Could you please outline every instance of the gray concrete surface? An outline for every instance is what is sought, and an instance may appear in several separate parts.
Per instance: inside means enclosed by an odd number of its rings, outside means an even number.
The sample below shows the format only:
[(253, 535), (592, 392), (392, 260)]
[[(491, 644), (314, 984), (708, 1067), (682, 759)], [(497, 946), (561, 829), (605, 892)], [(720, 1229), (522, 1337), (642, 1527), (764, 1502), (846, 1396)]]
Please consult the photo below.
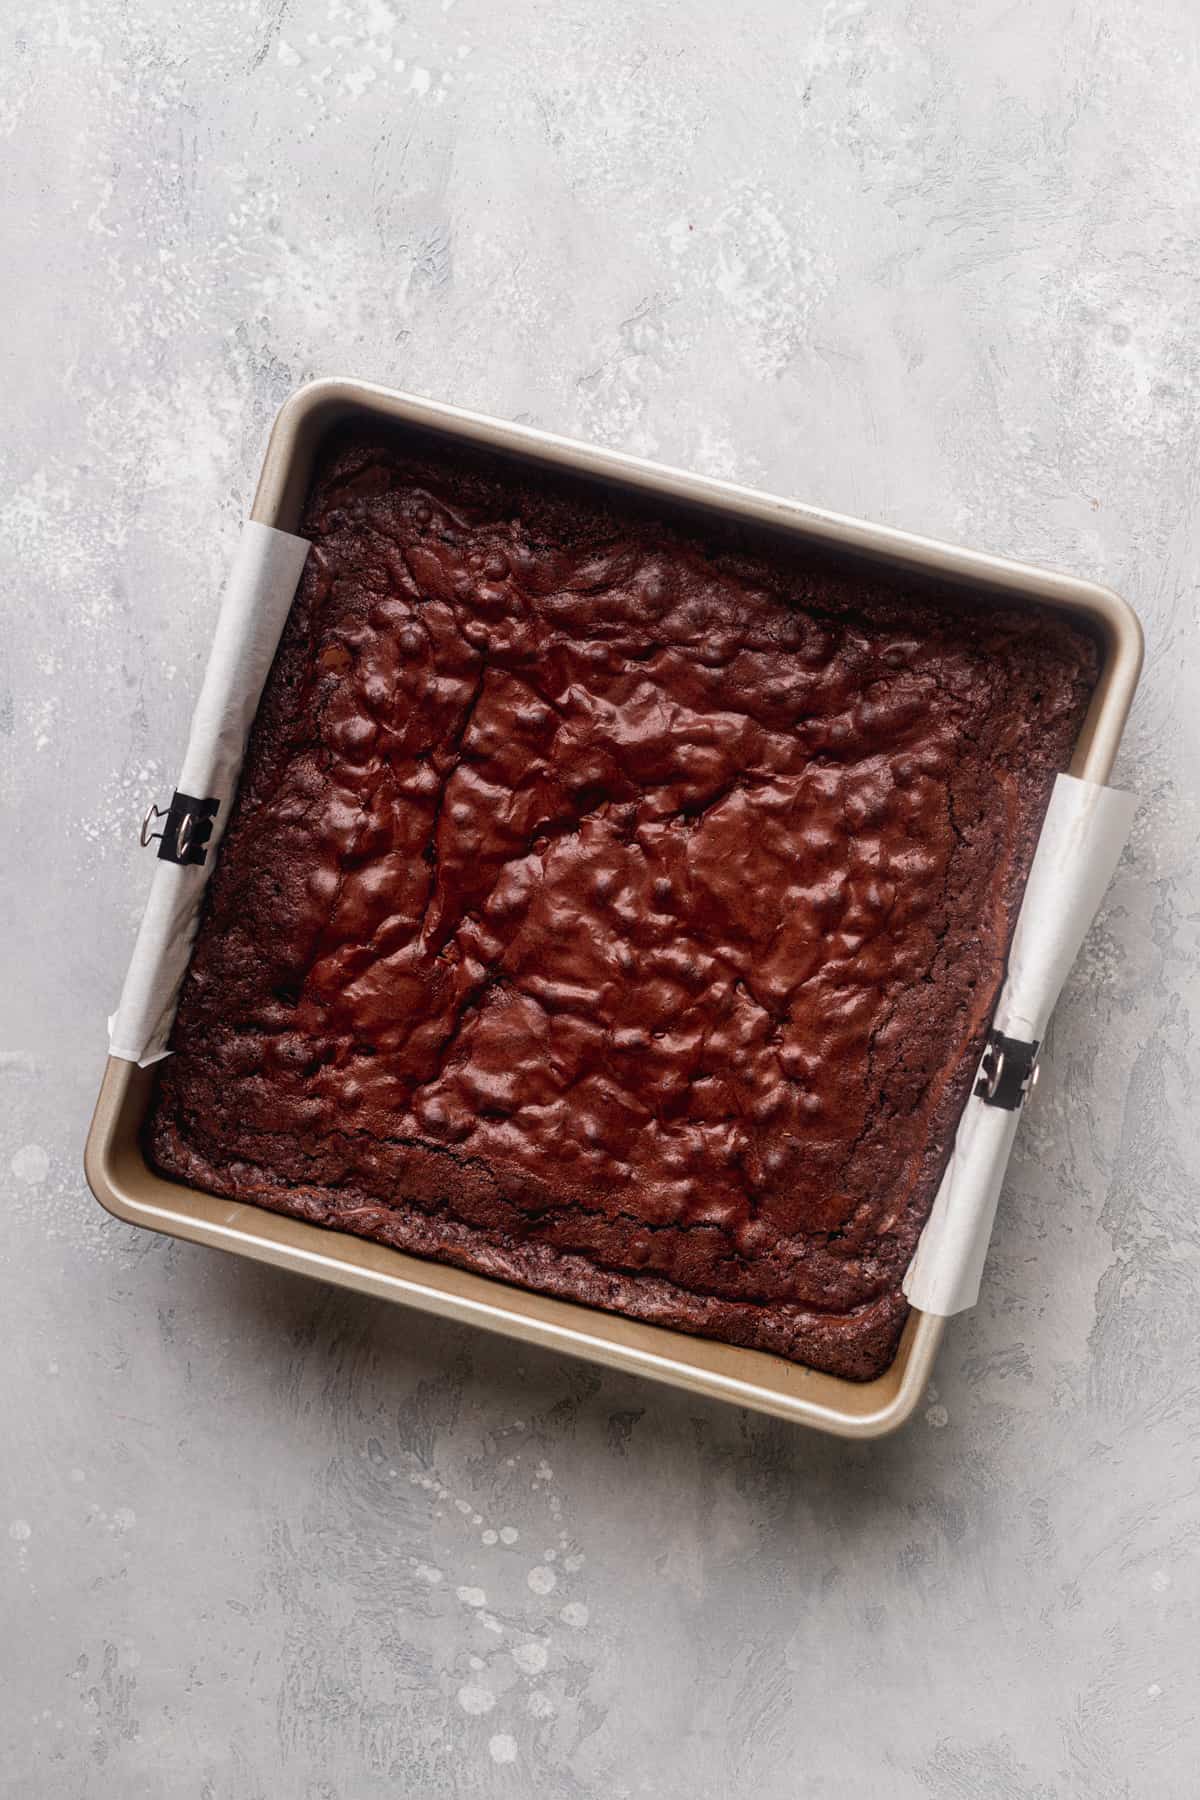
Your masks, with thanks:
[[(744, 0), (507, 0), (69, 0), (0, 16), (0, 540), (3, 928), (0, 1279), (6, 1371), (0, 1390), (0, 1792), (25, 1799), (352, 1800), (386, 1795), (945, 1800), (1138, 1799), (1196, 1794), (1200, 1392), (1197, 1078), (1200, 708), (1197, 704), (1199, 20), (1192, 0)], [(981, 1305), (951, 1327), (936, 1381), (913, 1427), (882, 1447), (848, 1447), (136, 1233), (107, 1219), (84, 1190), (79, 1156), (112, 1006), (150, 873), (135, 822), (171, 784), (222, 578), (276, 404), (314, 373), (356, 373), (1105, 580), (1132, 597), (1148, 624), (1149, 665), (1119, 773), (1145, 800), (1123, 868), (1057, 1018), (1044, 1078), (1012, 1168)]]

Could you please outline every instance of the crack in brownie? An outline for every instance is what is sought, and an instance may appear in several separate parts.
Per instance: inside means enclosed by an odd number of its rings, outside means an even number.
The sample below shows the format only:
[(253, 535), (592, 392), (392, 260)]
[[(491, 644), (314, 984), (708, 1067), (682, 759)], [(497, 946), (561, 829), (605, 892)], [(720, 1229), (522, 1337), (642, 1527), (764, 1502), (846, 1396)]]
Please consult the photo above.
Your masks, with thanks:
[(1067, 764), (1096, 674), (1091, 639), (1046, 612), (955, 604), (791, 549), (741, 548), (715, 527), (659, 518), (646, 503), (480, 454), (347, 439), (325, 457), (301, 528), (313, 547), (261, 704), (145, 1132), (151, 1162), (169, 1177), (544, 1292), (778, 1355), (855, 1380), (879, 1375), (893, 1358), (907, 1309), (899, 1285), (936, 1192), (1001, 979), (1008, 941), (1055, 772)]

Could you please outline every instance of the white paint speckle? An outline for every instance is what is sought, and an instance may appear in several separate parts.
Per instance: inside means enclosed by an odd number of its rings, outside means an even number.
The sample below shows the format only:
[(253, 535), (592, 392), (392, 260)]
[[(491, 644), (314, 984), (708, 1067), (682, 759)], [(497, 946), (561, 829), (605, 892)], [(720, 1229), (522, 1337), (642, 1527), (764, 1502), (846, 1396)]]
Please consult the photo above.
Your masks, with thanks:
[(432, 1586), (440, 1584), (444, 1578), (443, 1571), (437, 1567), (426, 1563), (416, 1563), (415, 1572), (418, 1578)]
[(499, 1539), (504, 1545), (511, 1546), (517, 1543), (520, 1535), (518, 1529), (510, 1525), (506, 1525), (499, 1530)]
[(469, 1667), (474, 1671), (478, 1672), (483, 1670), (485, 1666), (483, 1659), (473, 1654), (469, 1659)]
[(1150, 1587), (1157, 1593), (1162, 1593), (1168, 1590), (1171, 1585), (1170, 1575), (1164, 1569), (1158, 1569), (1150, 1576)]
[(536, 1565), (527, 1573), (527, 1584), (533, 1592), (545, 1596), (552, 1592), (557, 1582), (557, 1577), (554, 1570), (544, 1565)]
[(373, 38), (390, 36), (395, 30), (397, 21), (394, 11), (382, 0), (367, 0), (362, 12), (362, 22), (369, 37)]
[(586, 1559), (584, 1554), (576, 1552), (564, 1557), (563, 1566), (568, 1572), (575, 1573), (582, 1569)]
[(937, 1429), (943, 1428), (948, 1424), (949, 1416), (947, 1408), (939, 1404), (929, 1407), (925, 1414), (926, 1423), (932, 1428)]
[(539, 1690), (530, 1694), (527, 1703), (527, 1710), (531, 1716), (540, 1719), (547, 1719), (553, 1717), (555, 1713), (555, 1706), (553, 1700), (547, 1695)]
[(582, 1630), (587, 1626), (589, 1618), (589, 1608), (581, 1602), (570, 1602), (562, 1608), (559, 1616), (563, 1622), (573, 1629)]
[(502, 1635), (504, 1629), (502, 1624), (492, 1613), (483, 1612), (478, 1615), (481, 1625), (487, 1630), (498, 1635)]
[(136, 1525), (136, 1513), (131, 1507), (123, 1505), (115, 1508), (112, 1517), (112, 1522), (115, 1529), (121, 1533), (128, 1532)]
[(540, 1673), (545, 1669), (548, 1659), (548, 1651), (545, 1644), (537, 1640), (530, 1640), (514, 1647), (512, 1651), (513, 1661), (522, 1672), (532, 1676)]
[(491, 1690), (476, 1682), (469, 1682), (460, 1687), (457, 1694), (458, 1703), (464, 1712), (476, 1716), (485, 1715), (493, 1709), (496, 1703), (496, 1696)]
[(17, 1542), (27, 1542), (32, 1534), (32, 1529), (28, 1521), (22, 1518), (17, 1518), (10, 1523), (9, 1530), (9, 1538)]
[(535, 1478), (540, 1482), (550, 1482), (553, 1478), (553, 1468), (544, 1460), (538, 1462), (535, 1472)]
[(496, 1545), (498, 1541), (498, 1534), (494, 1529), (488, 1528), (481, 1533), (481, 1542), (486, 1546), (490, 1547)]
[(37, 1144), (31, 1143), (20, 1147), (11, 1157), (10, 1166), (12, 1174), (23, 1183), (30, 1186), (36, 1186), (45, 1181), (50, 1167), (50, 1159), (44, 1148)]
[(1153, 1699), (1159, 1697), (1163, 1691), (1160, 1683), (1154, 1682), (1149, 1684), (1146, 1690), (1147, 1696)]
[(429, 91), (431, 83), (431, 76), (429, 70), (416, 65), (411, 72), (407, 90), (421, 96), (426, 95)]
[(498, 1733), (489, 1738), (489, 1753), (495, 1763), (502, 1764), (512, 1764), (517, 1760), (518, 1747), (514, 1738), (508, 1733)]
[(472, 1608), (481, 1608), (486, 1606), (487, 1597), (485, 1592), (482, 1588), (471, 1586), (459, 1586), (456, 1590), (457, 1598), (466, 1606)]
[(555, 1561), (558, 1553), (556, 1549), (552, 1547), (544, 1550), (543, 1555), (543, 1560), (549, 1564)]
[(470, 1514), (472, 1511), (471, 1503), (462, 1499), (455, 1499), (455, 1505), (458, 1511), (465, 1516)]

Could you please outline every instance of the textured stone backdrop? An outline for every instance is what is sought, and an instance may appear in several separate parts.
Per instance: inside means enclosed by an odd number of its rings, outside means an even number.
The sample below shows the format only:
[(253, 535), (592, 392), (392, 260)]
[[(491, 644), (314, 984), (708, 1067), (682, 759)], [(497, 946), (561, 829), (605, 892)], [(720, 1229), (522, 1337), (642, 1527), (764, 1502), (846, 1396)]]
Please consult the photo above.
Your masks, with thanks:
[[(3, 983), (0, 1004), (0, 1283), (6, 1363), (0, 1398), (0, 1791), (27, 1800), (374, 1800), (378, 1795), (937, 1800), (1167, 1799), (1196, 1793), (1200, 1230), (1197, 534), (1200, 17), (1192, 0), (556, 0), (69, 0), (0, 15), (0, 474)], [(143, 805), (171, 788), (222, 579), (275, 407), (295, 383), (353, 373), (1102, 579), (1127, 593), (1147, 621), (1149, 664), (1118, 775), (1145, 798), (1129, 852), (1065, 1000), (1007, 1187), (982, 1304), (953, 1326), (922, 1415), (894, 1442), (852, 1448), (150, 1237), (109, 1221), (85, 1192), (79, 1156), (112, 1006), (152, 867), (135, 843)]]

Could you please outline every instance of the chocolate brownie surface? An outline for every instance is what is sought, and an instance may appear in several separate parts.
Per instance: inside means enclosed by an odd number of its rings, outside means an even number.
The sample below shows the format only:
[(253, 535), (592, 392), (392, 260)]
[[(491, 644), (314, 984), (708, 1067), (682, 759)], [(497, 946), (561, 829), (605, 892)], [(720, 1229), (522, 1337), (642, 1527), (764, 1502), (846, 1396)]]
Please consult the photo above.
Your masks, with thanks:
[(598, 490), (470, 454), (349, 439), (318, 470), (303, 529), (314, 545), (261, 704), (146, 1130), (150, 1159), (169, 1177), (546, 1292), (866, 1380), (892, 1359), (907, 1310), (899, 1286), (935, 1192), (977, 1060), (1053, 774), (1066, 765), (1096, 673), (1091, 640), (1047, 614), (961, 605), (772, 549), (739, 550)]

